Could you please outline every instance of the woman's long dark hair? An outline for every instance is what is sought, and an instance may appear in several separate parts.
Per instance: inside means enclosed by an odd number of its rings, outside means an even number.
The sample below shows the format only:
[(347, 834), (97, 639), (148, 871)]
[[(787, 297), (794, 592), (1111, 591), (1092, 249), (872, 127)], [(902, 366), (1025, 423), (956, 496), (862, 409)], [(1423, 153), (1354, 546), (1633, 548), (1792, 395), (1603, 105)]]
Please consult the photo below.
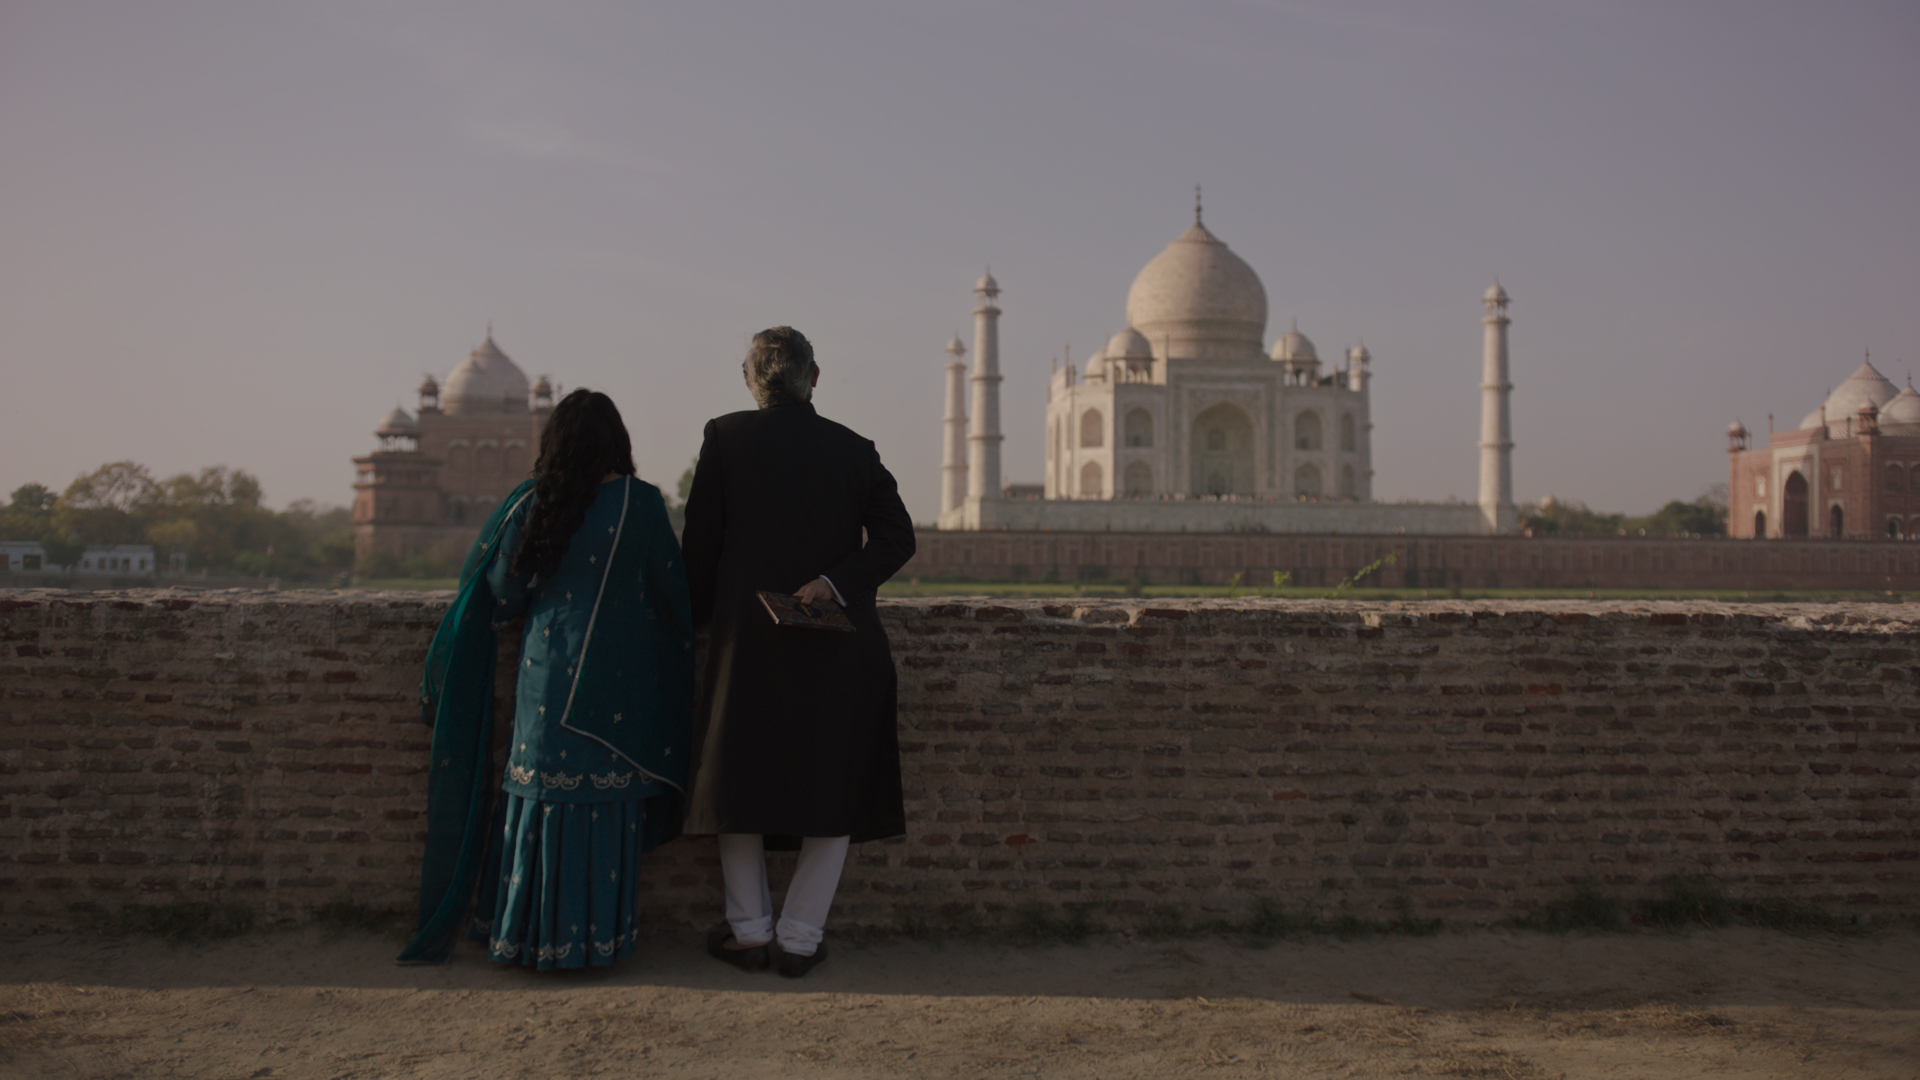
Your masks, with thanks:
[(612, 400), (603, 393), (578, 388), (565, 396), (555, 407), (542, 432), (535, 476), (534, 498), (528, 526), (509, 564), (509, 573), (548, 575), (556, 570), (606, 474), (634, 475), (630, 436)]

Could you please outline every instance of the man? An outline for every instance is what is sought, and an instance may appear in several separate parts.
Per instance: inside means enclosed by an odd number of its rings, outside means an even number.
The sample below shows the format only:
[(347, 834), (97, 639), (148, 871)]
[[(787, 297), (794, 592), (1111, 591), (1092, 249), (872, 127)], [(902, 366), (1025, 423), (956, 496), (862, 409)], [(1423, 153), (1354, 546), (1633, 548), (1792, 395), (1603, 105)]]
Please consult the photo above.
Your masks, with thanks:
[[(695, 715), (704, 724), (685, 834), (719, 836), (728, 923), (709, 934), (709, 953), (746, 971), (765, 969), (777, 951), (781, 975), (801, 977), (826, 958), (823, 930), (850, 843), (901, 835), (904, 817), (896, 725), (896, 675), (875, 602), (877, 589), (912, 556), (915, 546), (911, 521), (872, 442), (817, 414), (809, 401), (820, 376), (811, 345), (797, 330), (782, 326), (755, 335), (742, 371), (759, 408), (709, 421), (687, 501), (682, 541), (695, 623), (709, 634)], [(843, 606), (855, 633), (777, 625), (756, 594), (761, 591), (796, 594), (806, 604)], [(798, 847), (801, 855), (776, 926), (763, 851)]]

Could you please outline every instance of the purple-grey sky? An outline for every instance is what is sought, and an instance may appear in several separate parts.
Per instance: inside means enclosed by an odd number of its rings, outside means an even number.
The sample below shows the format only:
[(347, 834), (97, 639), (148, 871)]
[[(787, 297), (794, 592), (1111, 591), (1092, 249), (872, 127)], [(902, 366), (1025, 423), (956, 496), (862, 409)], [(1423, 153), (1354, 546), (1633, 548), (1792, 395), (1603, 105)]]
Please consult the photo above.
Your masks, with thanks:
[(1273, 340), (1294, 317), (1329, 360), (1363, 334), (1373, 356), (1375, 495), (1387, 499), (1476, 495), (1481, 293), (1497, 273), (1512, 294), (1516, 492), (1641, 513), (1726, 479), (1725, 425), (1793, 426), (1863, 355), (1898, 383), (1920, 360), (1920, 6), (1913, 3), (1354, 2), (492, 3), (17, 0), (0, 8), (0, 273), (0, 493), (33, 479), (58, 488), (102, 462), (132, 457), (164, 474), (223, 462), (257, 472), (273, 506), (303, 497), (343, 504), (376, 421), (429, 371), (443, 378), (493, 323), (497, 341), (526, 371), (611, 392), (632, 427), (642, 474), (672, 489), (709, 416), (749, 406), (737, 363), (753, 330), (789, 321), (814, 339), (824, 371), (819, 409), (876, 440), (917, 520), (935, 513), (944, 343), (957, 330), (970, 341), (970, 285), (988, 262), (1001, 284), (1006, 479), (1039, 480), (1044, 379), (1065, 342), (1079, 360), (1123, 325), (1127, 285), (1190, 221), (1193, 184), (1205, 184), (1208, 225), (1264, 278)]

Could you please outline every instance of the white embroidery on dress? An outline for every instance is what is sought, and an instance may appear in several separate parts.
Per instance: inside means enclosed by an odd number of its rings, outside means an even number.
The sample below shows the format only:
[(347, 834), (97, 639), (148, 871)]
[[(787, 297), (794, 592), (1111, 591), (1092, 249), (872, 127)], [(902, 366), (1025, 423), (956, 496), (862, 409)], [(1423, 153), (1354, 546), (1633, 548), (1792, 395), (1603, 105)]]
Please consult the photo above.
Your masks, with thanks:
[(531, 785), (535, 778), (535, 770), (529, 767), (525, 767), (509, 764), (507, 768), (507, 772), (510, 782), (520, 785)]
[(630, 785), (635, 776), (635, 772), (617, 773), (610, 771), (605, 774), (588, 774), (596, 789), (602, 790), (615, 789), (625, 789)]
[(556, 788), (564, 790), (573, 790), (579, 787), (582, 779), (582, 774), (568, 774), (563, 772), (549, 773), (542, 771), (539, 775), (543, 785), (550, 789)]

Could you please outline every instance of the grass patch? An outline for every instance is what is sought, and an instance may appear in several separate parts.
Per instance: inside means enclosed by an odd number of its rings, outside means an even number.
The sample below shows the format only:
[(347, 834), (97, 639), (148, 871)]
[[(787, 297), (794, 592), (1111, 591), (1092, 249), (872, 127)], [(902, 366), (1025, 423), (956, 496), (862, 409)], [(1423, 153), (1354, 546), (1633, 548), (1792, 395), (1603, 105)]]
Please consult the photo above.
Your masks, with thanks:
[(111, 933), (156, 936), (170, 944), (231, 938), (249, 932), (256, 922), (256, 912), (246, 905), (234, 903), (215, 904), (183, 901), (169, 904), (147, 905), (129, 905), (103, 917), (104, 929)]

